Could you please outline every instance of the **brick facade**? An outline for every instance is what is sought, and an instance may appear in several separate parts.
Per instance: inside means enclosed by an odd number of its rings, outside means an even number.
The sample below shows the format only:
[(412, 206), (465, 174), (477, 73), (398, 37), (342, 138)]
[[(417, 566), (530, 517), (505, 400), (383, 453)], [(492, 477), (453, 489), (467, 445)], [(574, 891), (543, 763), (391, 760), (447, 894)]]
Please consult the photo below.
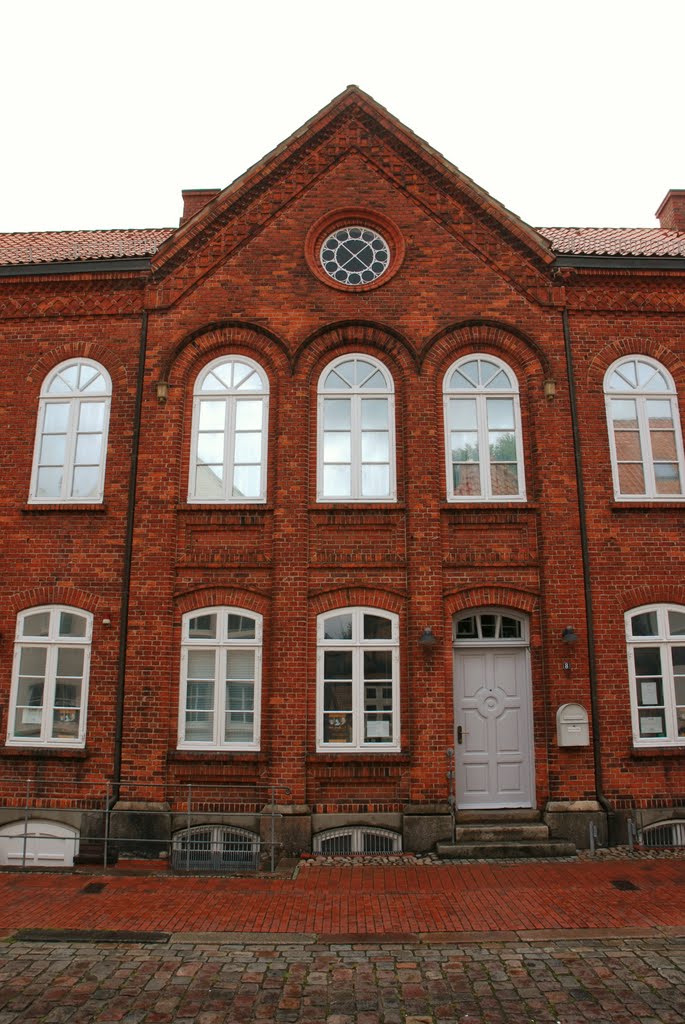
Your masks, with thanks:
[[(66, 604), (94, 615), (86, 747), (0, 746), (2, 804), (21, 803), (27, 776), (58, 801), (98, 799), (121, 764), (122, 787), (110, 791), (128, 806), (181, 809), (187, 786), (210, 812), (222, 791), (247, 813), (276, 800), (285, 845), (308, 847), (311, 831), (332, 824), (368, 822), (403, 829), (407, 845), (426, 848), (449, 833), (450, 749), (455, 745), (453, 619), (463, 611), (494, 608), (520, 613), (528, 624), (535, 808), (596, 800), (598, 785), (593, 745), (563, 748), (556, 743), (556, 708), (571, 701), (592, 709), (584, 566), (564, 317), (572, 354), (587, 526), (602, 794), (615, 811), (656, 808), (664, 818), (685, 802), (685, 744), (635, 745), (631, 720), (624, 613), (641, 605), (684, 605), (682, 501), (615, 501), (603, 390), (605, 370), (623, 354), (656, 359), (675, 380), (682, 410), (685, 393), (685, 261), (607, 259), (606, 267), (560, 261), (550, 241), (507, 211), (353, 87), (225, 192), (189, 192), (186, 216), (139, 269), (106, 259), (101, 266), (23, 264), (0, 279), (1, 469), (0, 729), (7, 738), (16, 614), (31, 607)], [(225, 605), (263, 616), (261, 738), (259, 751), (178, 749), (179, 667), (183, 615)], [(317, 749), (317, 615), (351, 606), (379, 609), (399, 616), (399, 751)], [(515, 373), (520, 391), (526, 501), (446, 501), (442, 384), (448, 367), (469, 352), (499, 357)], [(328, 362), (346, 353), (368, 354), (382, 363), (394, 380), (396, 501), (317, 501), (317, 383)], [(206, 364), (226, 354), (257, 361), (270, 380), (266, 501), (211, 504), (188, 501), (194, 383)], [(103, 504), (32, 504), (28, 499), (41, 383), (55, 365), (80, 356), (107, 368), (113, 388)], [(401, 267), (371, 288), (334, 287), (312, 269), (307, 240), (316, 224), (350, 223), (345, 212), (391, 225), (403, 247)], [(127, 532), (133, 455), (137, 458), (132, 534)], [(121, 745), (117, 754), (117, 700), (124, 682)], [(428, 625), (438, 642), (427, 650), (417, 640)], [(560, 637), (570, 623), (579, 635), (571, 650)], [(408, 819), (422, 819), (421, 840), (411, 840)], [(136, 433), (136, 394), (141, 400), (139, 438)]]

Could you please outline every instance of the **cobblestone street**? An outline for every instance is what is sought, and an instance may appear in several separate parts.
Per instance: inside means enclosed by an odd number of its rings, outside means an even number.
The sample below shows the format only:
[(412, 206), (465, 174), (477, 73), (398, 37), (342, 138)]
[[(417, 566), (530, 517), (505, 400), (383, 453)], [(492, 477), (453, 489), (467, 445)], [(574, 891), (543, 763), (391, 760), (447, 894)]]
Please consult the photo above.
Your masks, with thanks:
[(405, 861), (359, 865), (303, 862), (278, 876), (229, 877), (0, 871), (0, 1024), (267, 1024), (549, 1024), (684, 1024), (685, 1008), (685, 859), (442, 864)]
[(680, 1024), (685, 1018), (685, 940), (656, 934), (650, 938), (574, 939), (511, 941), (324, 944), (305, 937), (271, 936), (226, 936), (209, 941), (183, 941), (183, 935), (158, 943), (119, 944), (15, 942), (0, 945), (0, 1024), (232, 1024), (261, 1024), (270, 1021), (334, 1024), (576, 1024)]

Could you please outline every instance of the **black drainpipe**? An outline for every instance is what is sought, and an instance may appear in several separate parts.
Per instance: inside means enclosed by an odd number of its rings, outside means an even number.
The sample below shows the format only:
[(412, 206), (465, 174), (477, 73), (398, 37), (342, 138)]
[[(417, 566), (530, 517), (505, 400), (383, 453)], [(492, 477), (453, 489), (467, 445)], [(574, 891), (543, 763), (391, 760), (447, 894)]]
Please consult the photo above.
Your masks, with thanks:
[(113, 789), (111, 805), (118, 801), (121, 781), (123, 733), (127, 647), (128, 636), (130, 588), (133, 541), (134, 533), (137, 475), (147, 340), (148, 312), (143, 310), (142, 315), (132, 441), (125, 540), (121, 593), (120, 618), (120, 638), (119, 642), (113, 765)]
[(615, 812), (604, 793), (603, 788), (597, 684), (597, 674), (592, 593), (583, 472), (574, 375), (568, 314), (568, 309), (564, 307), (562, 316), (574, 449), (583, 573), (587, 638), (594, 764), (597, 799), (607, 816), (608, 844), (614, 846), (615, 836)]

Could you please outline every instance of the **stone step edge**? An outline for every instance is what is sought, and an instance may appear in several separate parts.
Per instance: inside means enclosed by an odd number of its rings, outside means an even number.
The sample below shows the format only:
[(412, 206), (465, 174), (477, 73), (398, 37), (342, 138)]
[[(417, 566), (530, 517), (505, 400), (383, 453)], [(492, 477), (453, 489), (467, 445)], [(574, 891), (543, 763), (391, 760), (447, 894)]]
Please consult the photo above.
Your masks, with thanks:
[(549, 826), (541, 824), (474, 824), (464, 825), (457, 823), (455, 831), (457, 835), (465, 838), (472, 837), (475, 841), (480, 833), (487, 833), (505, 839), (509, 835), (513, 841), (529, 839), (533, 841), (538, 840), (547, 840), (549, 836)]
[(477, 843), (447, 844), (443, 843), (437, 844), (436, 851), (439, 857), (447, 859), (489, 859), (540, 858), (568, 856), (576, 856), (578, 852), (574, 843), (562, 841), (543, 842)]

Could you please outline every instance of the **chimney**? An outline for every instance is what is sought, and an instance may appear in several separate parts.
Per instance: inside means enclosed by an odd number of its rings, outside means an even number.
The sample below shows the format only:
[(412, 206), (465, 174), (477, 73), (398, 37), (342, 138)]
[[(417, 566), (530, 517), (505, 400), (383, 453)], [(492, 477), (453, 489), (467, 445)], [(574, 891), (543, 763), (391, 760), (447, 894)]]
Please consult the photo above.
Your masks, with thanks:
[(685, 232), (685, 189), (671, 189), (667, 194), (656, 213), (656, 216), (659, 220), (661, 228), (671, 230)]
[(182, 190), (182, 196), (184, 205), (182, 215), (179, 224), (181, 226), (194, 216), (197, 212), (210, 202), (210, 200), (220, 193), (221, 189), (213, 188), (215, 189), (198, 189)]

